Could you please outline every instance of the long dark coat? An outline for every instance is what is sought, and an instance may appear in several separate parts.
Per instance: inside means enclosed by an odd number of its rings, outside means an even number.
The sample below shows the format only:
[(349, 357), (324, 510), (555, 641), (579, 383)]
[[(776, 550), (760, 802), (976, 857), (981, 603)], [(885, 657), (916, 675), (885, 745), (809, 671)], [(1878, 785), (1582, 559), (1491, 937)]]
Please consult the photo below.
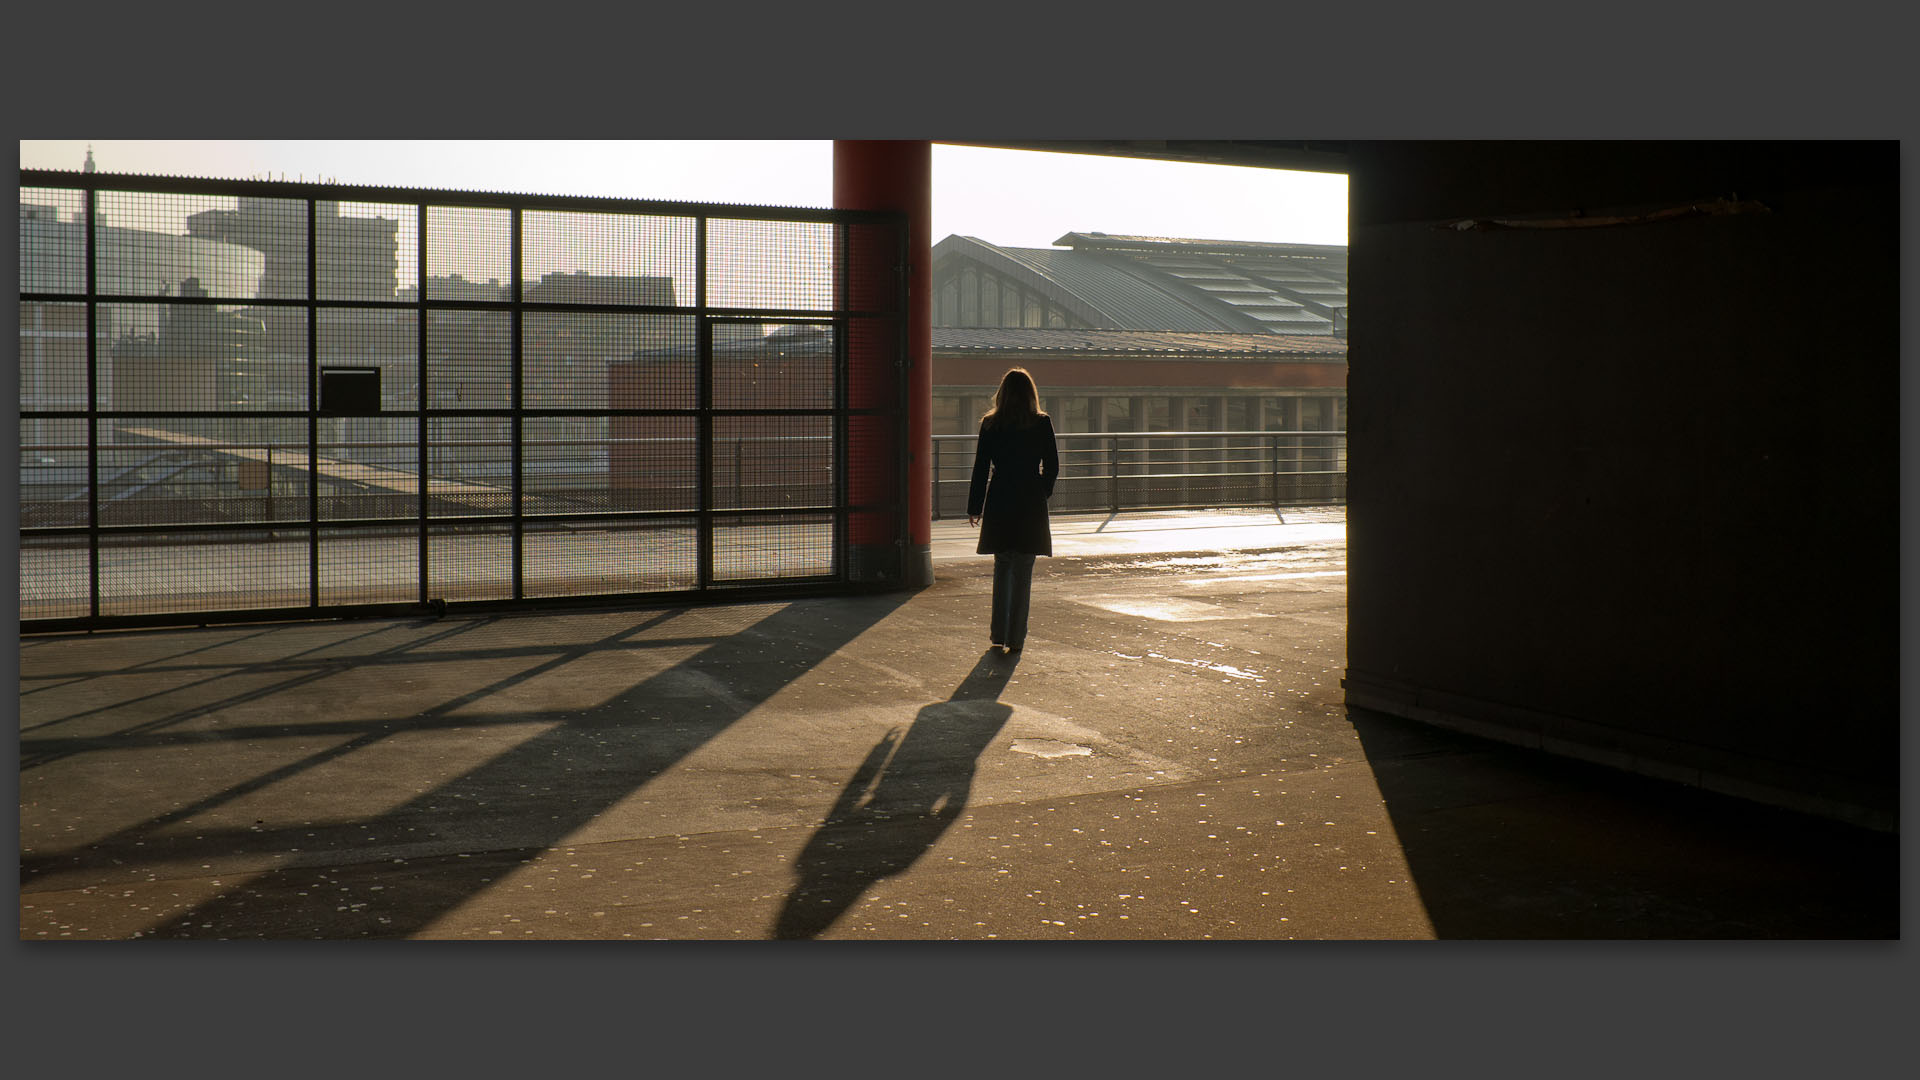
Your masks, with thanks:
[(1059, 462), (1054, 431), (1050, 418), (1042, 416), (1026, 427), (996, 427), (982, 421), (968, 495), (968, 515), (982, 517), (977, 553), (984, 554), (1029, 554), (1049, 557), (1052, 552), (1047, 503), (1059, 473)]

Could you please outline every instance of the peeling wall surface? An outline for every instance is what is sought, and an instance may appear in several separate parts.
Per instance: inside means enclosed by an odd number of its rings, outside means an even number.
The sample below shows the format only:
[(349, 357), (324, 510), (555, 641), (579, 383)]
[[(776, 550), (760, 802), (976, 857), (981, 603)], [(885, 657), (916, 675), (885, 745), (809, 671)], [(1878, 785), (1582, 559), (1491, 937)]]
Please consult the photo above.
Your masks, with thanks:
[(1350, 288), (1362, 311), (1350, 337), (1350, 703), (1890, 829), (1898, 806), (1898, 163), (1896, 143), (1524, 143), (1354, 144)]

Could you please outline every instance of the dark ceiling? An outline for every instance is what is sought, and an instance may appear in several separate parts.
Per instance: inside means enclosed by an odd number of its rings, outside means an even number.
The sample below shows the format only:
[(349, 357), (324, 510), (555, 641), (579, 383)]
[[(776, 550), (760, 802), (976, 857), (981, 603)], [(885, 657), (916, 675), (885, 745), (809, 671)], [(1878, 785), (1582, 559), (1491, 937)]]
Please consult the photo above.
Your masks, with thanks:
[(938, 140), (950, 144), (1015, 149), (1131, 157), (1214, 164), (1338, 173), (1348, 172), (1346, 141), (1155, 140), (1081, 140), (976, 141)]

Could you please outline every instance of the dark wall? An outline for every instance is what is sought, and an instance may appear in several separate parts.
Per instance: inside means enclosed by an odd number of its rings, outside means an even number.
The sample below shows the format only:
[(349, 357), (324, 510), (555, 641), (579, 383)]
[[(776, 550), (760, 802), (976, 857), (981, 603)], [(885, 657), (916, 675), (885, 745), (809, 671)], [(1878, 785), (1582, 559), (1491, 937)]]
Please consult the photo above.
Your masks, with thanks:
[[(1895, 143), (1386, 143), (1351, 147), (1351, 397), (1349, 702), (1757, 798), (1883, 825), (1893, 821), (1898, 742), (1898, 163)], [(1450, 230), (1455, 220), (1641, 214), (1719, 197), (1758, 201), (1766, 213), (1687, 217), (1599, 228)]]

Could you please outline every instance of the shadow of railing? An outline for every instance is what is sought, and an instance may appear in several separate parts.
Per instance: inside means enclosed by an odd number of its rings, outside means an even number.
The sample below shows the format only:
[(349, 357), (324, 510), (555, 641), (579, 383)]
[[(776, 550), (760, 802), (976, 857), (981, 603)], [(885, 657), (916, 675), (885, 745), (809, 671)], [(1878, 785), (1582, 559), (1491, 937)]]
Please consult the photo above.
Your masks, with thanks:
[[(207, 706), (143, 722), (123, 735), (22, 737), (22, 757), (46, 760), (91, 751), (138, 753), (218, 739), (331, 738), (327, 747), (75, 848), (23, 855), (22, 885), (73, 869), (146, 875), (159, 868), (231, 858), (271, 859), (281, 868), (223, 873), (232, 884), (141, 932), (140, 937), (317, 938), (405, 937), (417, 933), (625, 799), (904, 604), (903, 593), (785, 604), (752, 625), (718, 636), (670, 636), (661, 626), (689, 609), (645, 613), (597, 640), (579, 644), (465, 649), (442, 633), (428, 650), (388, 650), (357, 660), (393, 666), (392, 679), (406, 679), (407, 665), (540, 660), (416, 714), (363, 721), (308, 720), (283, 724), (246, 724), (224, 733), (170, 729), (170, 722), (206, 714)], [(531, 724), (550, 725), (474, 767), (379, 812), (327, 822), (182, 829), (190, 819), (392, 737), (437, 729)], [(614, 650), (687, 649), (700, 652), (636, 681), (595, 708), (474, 713), (469, 706), (590, 655)], [(340, 659), (289, 663), (283, 658), (241, 670), (277, 678), (285, 691), (311, 683), (317, 671), (340, 670)], [(244, 694), (257, 708), (261, 690)]]
[(1357, 707), (1347, 707), (1436, 937), (1462, 939), (1880, 939), (1899, 937), (1898, 838), (1682, 785), (1453, 732)]
[(948, 701), (922, 707), (907, 730), (892, 729), (873, 747), (796, 861), (799, 879), (777, 919), (772, 936), (779, 939), (813, 938), (835, 923), (877, 880), (903, 872), (927, 852), (965, 808), (979, 757), (1010, 716), (1012, 707), (997, 701), (1017, 663), (1017, 654), (1002, 654), (996, 649), (984, 654)]

